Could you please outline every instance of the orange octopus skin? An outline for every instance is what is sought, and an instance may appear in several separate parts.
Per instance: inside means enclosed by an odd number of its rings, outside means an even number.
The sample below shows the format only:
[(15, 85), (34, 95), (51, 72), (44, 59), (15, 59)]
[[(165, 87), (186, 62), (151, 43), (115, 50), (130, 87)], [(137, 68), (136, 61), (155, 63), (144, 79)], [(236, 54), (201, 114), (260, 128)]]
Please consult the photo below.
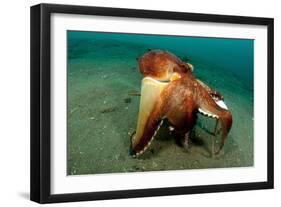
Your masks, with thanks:
[[(183, 62), (178, 58), (170, 53), (158, 50), (156, 51), (151, 51), (143, 55), (139, 60), (139, 68), (141, 73), (146, 76), (161, 80), (166, 73), (178, 73), (181, 77), (168, 83), (168, 86), (161, 92), (159, 100), (155, 104), (151, 113), (146, 123), (142, 137), (138, 143), (133, 143), (131, 151), (132, 155), (140, 155), (150, 142), (156, 131), (159, 126), (159, 123), (165, 118), (167, 118), (171, 125), (177, 130), (188, 132), (193, 128), (196, 122), (196, 115), (198, 112), (199, 108), (203, 109), (211, 114), (220, 121), (222, 128), (221, 143), (219, 148), (216, 153), (217, 155), (223, 147), (232, 125), (232, 116), (231, 112), (218, 106), (212, 97), (212, 95), (218, 95), (218, 98), (222, 97), (218, 92), (214, 91), (193, 76), (191, 66)], [(165, 80), (168, 77), (164, 77)]]
[(172, 54), (165, 51), (159, 50), (153, 50), (149, 52), (144, 54), (140, 59), (139, 57), (139, 68), (140, 72), (145, 76), (148, 76), (154, 78), (158, 80), (166, 79), (165, 78), (166, 73), (169, 73), (176, 72), (180, 74), (186, 73), (193, 70), (192, 69), (187, 63), (186, 63), (180, 60), (179, 58)]

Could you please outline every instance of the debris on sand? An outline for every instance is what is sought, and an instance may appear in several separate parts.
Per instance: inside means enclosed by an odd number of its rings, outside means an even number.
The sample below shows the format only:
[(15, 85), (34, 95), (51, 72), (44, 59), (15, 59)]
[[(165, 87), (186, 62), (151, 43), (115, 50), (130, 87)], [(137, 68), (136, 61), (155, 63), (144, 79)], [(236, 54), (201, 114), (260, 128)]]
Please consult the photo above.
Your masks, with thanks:
[(127, 95), (134, 96), (141, 96), (140, 92), (136, 91), (132, 91), (127, 93), (129, 94)]
[(111, 107), (104, 109), (99, 112), (101, 113), (108, 113), (113, 112), (117, 110), (117, 107)]

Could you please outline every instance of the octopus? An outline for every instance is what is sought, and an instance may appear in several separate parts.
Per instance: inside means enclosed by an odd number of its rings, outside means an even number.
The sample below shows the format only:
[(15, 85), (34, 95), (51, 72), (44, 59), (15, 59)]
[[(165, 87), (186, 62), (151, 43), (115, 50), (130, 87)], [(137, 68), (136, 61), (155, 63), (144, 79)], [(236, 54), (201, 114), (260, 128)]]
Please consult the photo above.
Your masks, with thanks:
[(161, 125), (166, 118), (170, 125), (170, 129), (177, 131), (184, 132), (185, 136), (184, 143), (188, 143), (191, 131), (194, 127), (196, 123), (197, 112), (217, 120), (217, 124), (220, 123), (221, 127), (221, 142), (214, 154), (219, 154), (224, 145), (232, 125), (232, 114), (228, 109), (224, 102), (224, 97), (217, 91), (212, 89), (193, 75), (193, 67), (191, 64), (184, 62), (179, 58), (170, 52), (159, 50), (151, 50), (138, 58), (140, 72), (143, 76), (141, 87), (141, 94), (138, 119), (136, 131), (131, 140), (131, 154), (135, 157), (142, 155), (150, 145)]

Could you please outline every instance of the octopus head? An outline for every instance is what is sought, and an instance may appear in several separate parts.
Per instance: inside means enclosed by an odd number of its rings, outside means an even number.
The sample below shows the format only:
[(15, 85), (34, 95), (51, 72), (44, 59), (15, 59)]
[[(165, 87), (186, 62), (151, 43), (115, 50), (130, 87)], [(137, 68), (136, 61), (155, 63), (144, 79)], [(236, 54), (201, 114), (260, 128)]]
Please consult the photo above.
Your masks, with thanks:
[(169, 82), (175, 79), (187, 74), (191, 74), (193, 71), (193, 67), (191, 64), (183, 62), (179, 58), (172, 54), (168, 52), (159, 50), (152, 50), (145, 54), (139, 58), (138, 57), (139, 64), (139, 68), (140, 72), (145, 76), (143, 77), (150, 77), (156, 80), (163, 82)]

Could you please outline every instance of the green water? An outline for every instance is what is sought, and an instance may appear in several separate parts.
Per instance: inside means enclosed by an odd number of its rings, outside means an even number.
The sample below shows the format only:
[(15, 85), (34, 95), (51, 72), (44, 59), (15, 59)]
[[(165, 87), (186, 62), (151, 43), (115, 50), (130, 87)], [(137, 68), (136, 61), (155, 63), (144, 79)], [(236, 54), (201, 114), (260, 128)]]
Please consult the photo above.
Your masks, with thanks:
[[(244, 167), (253, 165), (253, 81), (253, 56), (254, 40), (188, 37), (149, 35), (67, 31), (67, 54), (68, 103), (67, 122), (68, 129), (67, 146), (68, 152), (67, 157), (68, 175), (127, 172), (165, 170), (195, 169), (227, 167)], [(161, 49), (170, 51), (186, 62), (193, 64), (195, 76), (223, 94), (226, 103), (233, 115), (233, 125), (222, 153), (218, 156), (212, 156), (212, 140), (219, 141), (219, 137), (215, 137), (210, 133), (215, 126), (214, 120), (200, 116), (192, 133), (192, 140), (190, 148), (187, 152), (178, 142), (178, 138), (169, 133), (167, 121), (161, 128), (149, 149), (139, 158), (135, 159), (129, 155), (130, 137), (136, 128), (140, 98), (136, 96), (131, 96), (130, 93), (140, 91), (142, 75), (138, 71), (137, 58), (149, 50), (147, 49)]]

